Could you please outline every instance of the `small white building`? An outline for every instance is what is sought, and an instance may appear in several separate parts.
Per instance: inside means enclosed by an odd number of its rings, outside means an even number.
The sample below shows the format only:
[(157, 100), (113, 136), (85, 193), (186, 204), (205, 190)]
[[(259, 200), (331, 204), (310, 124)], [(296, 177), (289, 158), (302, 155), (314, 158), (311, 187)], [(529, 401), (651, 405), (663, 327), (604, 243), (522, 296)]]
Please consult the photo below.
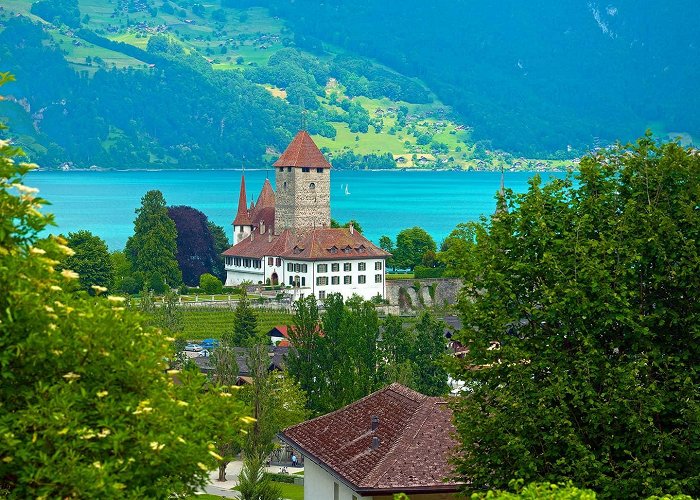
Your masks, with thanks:
[(270, 181), (266, 180), (256, 202), (247, 207), (245, 177), (242, 175), (237, 215), (233, 223), (233, 246), (223, 253), (227, 275), (226, 286), (234, 286), (246, 280), (256, 284), (293, 286), (295, 299), (312, 294), (321, 301), (330, 293), (340, 293), (346, 299), (355, 294), (367, 299), (379, 296), (385, 298), (386, 259), (391, 255), (379, 248), (353, 228), (330, 228), (330, 172), (331, 166), (306, 132), (301, 130), (275, 164), (277, 192), (273, 191)]

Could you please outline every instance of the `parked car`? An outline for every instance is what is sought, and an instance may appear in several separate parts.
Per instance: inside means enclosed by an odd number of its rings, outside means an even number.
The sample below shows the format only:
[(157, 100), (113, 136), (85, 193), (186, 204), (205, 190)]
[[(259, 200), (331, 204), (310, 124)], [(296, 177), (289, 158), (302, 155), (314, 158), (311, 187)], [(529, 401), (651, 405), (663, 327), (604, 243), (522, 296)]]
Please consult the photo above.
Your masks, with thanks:
[(208, 338), (203, 340), (200, 344), (204, 349), (212, 350), (219, 346), (219, 340), (212, 338)]
[(192, 343), (188, 343), (185, 347), (185, 351), (198, 352), (202, 351), (204, 349), (200, 345)]

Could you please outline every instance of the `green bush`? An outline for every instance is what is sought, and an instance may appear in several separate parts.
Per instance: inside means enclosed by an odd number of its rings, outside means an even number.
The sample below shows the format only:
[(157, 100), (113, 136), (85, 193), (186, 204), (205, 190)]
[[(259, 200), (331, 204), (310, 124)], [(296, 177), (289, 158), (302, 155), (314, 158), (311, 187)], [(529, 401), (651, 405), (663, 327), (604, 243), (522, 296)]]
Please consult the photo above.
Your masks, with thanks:
[(437, 278), (443, 277), (444, 273), (444, 268), (437, 267), (435, 268), (420, 266), (416, 266), (414, 269), (414, 276), (416, 279)]
[(294, 483), (295, 476), (288, 474), (270, 473), (266, 473), (265, 476), (271, 480), (271, 481), (285, 483)]
[(211, 274), (206, 273), (200, 276), (200, 288), (202, 293), (209, 294), (218, 294), (222, 293), (223, 289), (223, 285), (220, 280)]

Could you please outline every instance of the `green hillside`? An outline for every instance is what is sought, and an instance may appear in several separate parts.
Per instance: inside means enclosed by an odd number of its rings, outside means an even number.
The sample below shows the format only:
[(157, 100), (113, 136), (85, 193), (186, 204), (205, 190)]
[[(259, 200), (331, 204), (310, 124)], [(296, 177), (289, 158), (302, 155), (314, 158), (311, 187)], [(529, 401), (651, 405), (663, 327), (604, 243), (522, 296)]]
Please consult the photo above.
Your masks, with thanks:
[[(1, 70), (16, 72), (19, 82), (8, 87), (11, 99), (0, 108), (0, 114), (18, 124), (14, 138), (42, 165), (82, 167), (216, 168), (238, 166), (241, 162), (268, 163), (303, 123), (338, 168), (369, 168), (541, 169), (570, 167), (576, 151), (548, 160), (517, 158), (505, 152), (491, 151), (487, 142), (473, 142), (472, 128), (418, 79), (406, 77), (377, 62), (324, 43), (323, 51), (298, 49), (299, 36), (281, 19), (262, 7), (232, 8), (227, 4), (201, 4), (187, 0), (156, 2), (141, 0), (42, 0), (42, 10), (28, 0), (6, 0), (0, 13), (0, 28), (29, 35), (34, 45), (15, 45), (16, 37), (0, 35), (0, 50), (6, 53)], [(43, 66), (46, 80), (32, 77), (36, 65)], [(29, 103), (25, 117), (19, 102)], [(65, 7), (73, 2), (78, 10)], [(36, 28), (27, 30), (30, 20)]]

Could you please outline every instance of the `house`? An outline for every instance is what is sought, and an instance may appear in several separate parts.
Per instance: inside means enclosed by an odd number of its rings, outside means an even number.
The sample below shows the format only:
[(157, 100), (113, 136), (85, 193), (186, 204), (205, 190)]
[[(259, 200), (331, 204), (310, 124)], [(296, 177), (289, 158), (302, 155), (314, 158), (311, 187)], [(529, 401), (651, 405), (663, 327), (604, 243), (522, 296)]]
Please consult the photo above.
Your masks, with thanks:
[(295, 299), (312, 293), (321, 301), (330, 293), (341, 293), (346, 300), (355, 293), (368, 300), (376, 296), (385, 297), (385, 263), (390, 254), (379, 248), (353, 228), (330, 228), (330, 177), (331, 165), (317, 147), (307, 132), (301, 130), (274, 164), (276, 189), (266, 180), (255, 202), (247, 205), (245, 175), (241, 177), (237, 215), (233, 222), (233, 246), (223, 253), (227, 275), (226, 286), (234, 286), (246, 281), (261, 284), (278, 285), (283, 284), (292, 287)]
[(305, 500), (327, 500), (392, 499), (395, 493), (405, 492), (413, 500), (439, 500), (455, 498), (462, 484), (450, 479), (454, 469), (450, 459), (456, 451), (452, 413), (443, 398), (426, 396), (395, 383), (339, 410), (285, 429), (279, 435), (281, 440), (301, 453), (305, 462), (304, 496)]
[[(252, 381), (250, 370), (248, 366), (248, 348), (235, 347), (236, 362), (238, 366), (238, 375), (236, 385), (243, 385), (250, 384)], [(268, 352), (269, 360), (268, 371), (283, 371), (286, 365), (286, 357), (289, 350), (289, 346), (268, 346)], [(210, 356), (198, 356), (191, 359), (198, 367), (201, 372), (207, 375), (213, 375), (215, 370), (213, 363), (213, 358)]]

